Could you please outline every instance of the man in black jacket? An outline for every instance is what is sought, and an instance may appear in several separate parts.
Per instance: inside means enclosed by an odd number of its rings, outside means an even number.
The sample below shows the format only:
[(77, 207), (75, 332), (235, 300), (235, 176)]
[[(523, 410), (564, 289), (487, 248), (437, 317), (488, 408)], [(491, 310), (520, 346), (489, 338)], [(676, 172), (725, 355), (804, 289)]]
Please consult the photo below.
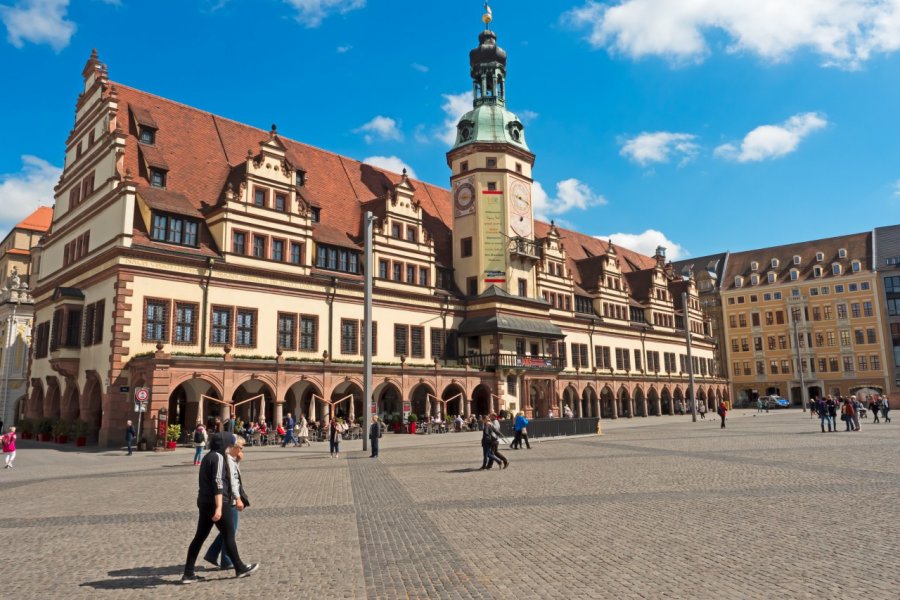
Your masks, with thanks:
[(258, 563), (246, 564), (241, 560), (235, 543), (233, 519), (231, 511), (222, 509), (231, 505), (231, 495), (230, 472), (224, 454), (225, 450), (236, 442), (236, 436), (227, 432), (213, 435), (210, 442), (210, 450), (202, 460), (199, 470), (199, 487), (197, 503), (199, 515), (196, 533), (189, 547), (184, 573), (181, 580), (181, 584), (189, 584), (203, 579), (195, 574), (195, 564), (201, 549), (213, 526), (217, 527), (223, 537), (224, 545), (234, 565), (237, 577), (247, 577), (258, 569)]
[(374, 458), (378, 456), (379, 450), (379, 441), (382, 435), (381, 425), (380, 424), (377, 415), (372, 415), (372, 421), (369, 432), (369, 438), (371, 441), (371, 450), (372, 452), (370, 457)]

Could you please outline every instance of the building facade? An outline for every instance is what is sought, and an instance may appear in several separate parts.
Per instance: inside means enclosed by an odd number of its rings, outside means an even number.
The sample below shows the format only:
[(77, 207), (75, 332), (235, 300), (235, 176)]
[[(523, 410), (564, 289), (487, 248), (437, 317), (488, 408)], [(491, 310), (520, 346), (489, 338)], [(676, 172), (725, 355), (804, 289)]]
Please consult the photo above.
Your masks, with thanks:
[(753, 402), (760, 396), (776, 394), (789, 399), (794, 405), (826, 394), (885, 393), (889, 391), (889, 368), (886, 364), (883, 309), (878, 296), (878, 277), (873, 264), (872, 233), (861, 233), (750, 251), (729, 254), (722, 289), (723, 326), (733, 394), (738, 407)]
[(506, 108), (506, 55), (488, 28), (470, 54), (474, 109), (459, 121), (456, 142), (449, 152), (450, 190), (424, 183), (290, 140), (275, 130), (263, 131), (110, 81), (95, 52), (88, 60), (55, 204), (52, 231), (40, 249), (34, 344), (26, 416), (87, 421), (101, 444), (119, 441), (135, 388), (150, 387), (150, 409), (144, 432), (149, 438), (163, 409), (170, 421), (185, 424), (213, 415), (277, 421), (290, 411), (315, 419), (334, 409), (357, 419), (368, 412), (362, 391), (363, 222), (366, 211), (375, 214), (373, 319), (374, 409), (381, 414), (482, 414), (502, 408), (535, 416), (560, 415), (567, 405), (578, 415), (611, 418), (671, 414), (689, 392), (684, 325), (692, 332), (696, 398), (711, 405), (729, 397), (726, 382), (719, 375), (707, 318), (701, 309), (695, 281), (676, 276), (661, 248), (653, 258), (534, 219), (532, 197), (534, 155), (526, 143), (523, 123)]
[(878, 275), (878, 303), (884, 316), (882, 334), (884, 336), (887, 360), (886, 371), (893, 401), (900, 400), (897, 391), (900, 387), (900, 225), (875, 228), (873, 233), (875, 268)]
[(27, 371), (33, 314), (33, 300), (30, 294), (29, 284), (32, 269), (31, 252), (49, 228), (52, 216), (52, 208), (40, 207), (13, 228), (0, 243), (0, 341), (0, 419), (6, 424), (12, 424), (22, 417), (24, 412), (24, 402), (27, 392)]
[(729, 252), (722, 253), (674, 262), (674, 271), (683, 275), (690, 274), (695, 279), (700, 298), (700, 305), (709, 320), (710, 334), (715, 342), (715, 357), (721, 376), (727, 379), (729, 375), (729, 366), (726, 353), (726, 340), (724, 328), (724, 317), (721, 294), (723, 277), (727, 264)]

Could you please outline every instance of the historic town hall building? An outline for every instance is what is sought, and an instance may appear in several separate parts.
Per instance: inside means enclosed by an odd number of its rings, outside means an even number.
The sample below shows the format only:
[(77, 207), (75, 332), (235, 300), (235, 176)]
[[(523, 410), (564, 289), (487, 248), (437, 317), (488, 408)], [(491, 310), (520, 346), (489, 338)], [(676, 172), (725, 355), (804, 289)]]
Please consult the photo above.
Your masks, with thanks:
[(293, 141), (275, 130), (264, 131), (112, 82), (95, 52), (86, 63), (74, 126), (67, 139), (64, 171), (56, 190), (52, 229), (36, 252), (32, 288), (36, 309), (29, 393), (19, 416), (86, 420), (102, 445), (120, 440), (125, 420), (133, 417), (133, 390), (150, 388), (149, 433), (159, 409), (167, 409), (171, 421), (191, 425), (198, 417), (235, 411), (244, 418), (276, 420), (289, 411), (319, 417), (334, 403), (355, 416), (362, 415), (363, 214), (374, 212), (374, 397), (378, 413), (449, 413), (480, 414), (503, 407), (533, 415), (560, 414), (567, 404), (578, 415), (610, 418), (670, 414), (687, 394), (688, 370), (684, 326), (692, 332), (696, 397), (710, 405), (728, 397), (693, 279), (685, 280), (666, 262), (664, 248), (651, 258), (585, 235), (533, 219), (531, 153), (522, 122), (506, 108), (506, 54), (486, 27), (470, 57), (475, 106), (459, 121), (456, 142), (447, 154), (451, 186), (446, 190)]

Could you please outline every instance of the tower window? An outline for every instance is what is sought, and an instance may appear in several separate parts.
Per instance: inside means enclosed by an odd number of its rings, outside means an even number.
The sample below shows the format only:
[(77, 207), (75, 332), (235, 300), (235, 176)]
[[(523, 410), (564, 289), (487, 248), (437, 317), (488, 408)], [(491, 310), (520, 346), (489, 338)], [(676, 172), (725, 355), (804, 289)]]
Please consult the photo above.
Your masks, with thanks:
[(460, 172), (463, 173), (468, 172), (469, 168), (468, 163), (468, 161), (462, 161), (460, 164)]
[(487, 187), (488, 191), (496, 191), (496, 182), (488, 182)]
[(460, 254), (463, 258), (467, 257), (471, 257), (473, 252), (472, 239), (471, 237), (467, 237), (460, 240)]
[(516, 172), (521, 174), (522, 172), (522, 164), (517, 162), (515, 165), (515, 168)]
[(486, 159), (486, 167), (489, 168), (496, 168), (497, 166), (497, 162), (496, 158), (494, 158), (490, 157)]

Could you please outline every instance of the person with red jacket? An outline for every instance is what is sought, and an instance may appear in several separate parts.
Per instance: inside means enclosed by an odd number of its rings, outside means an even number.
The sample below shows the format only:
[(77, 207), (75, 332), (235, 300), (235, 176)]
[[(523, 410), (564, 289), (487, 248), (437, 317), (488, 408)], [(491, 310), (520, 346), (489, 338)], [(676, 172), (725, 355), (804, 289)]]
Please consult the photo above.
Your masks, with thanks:
[(725, 428), (725, 423), (726, 415), (727, 411), (726, 406), (724, 401), (721, 401), (718, 409), (718, 413), (721, 419), (721, 428)]

